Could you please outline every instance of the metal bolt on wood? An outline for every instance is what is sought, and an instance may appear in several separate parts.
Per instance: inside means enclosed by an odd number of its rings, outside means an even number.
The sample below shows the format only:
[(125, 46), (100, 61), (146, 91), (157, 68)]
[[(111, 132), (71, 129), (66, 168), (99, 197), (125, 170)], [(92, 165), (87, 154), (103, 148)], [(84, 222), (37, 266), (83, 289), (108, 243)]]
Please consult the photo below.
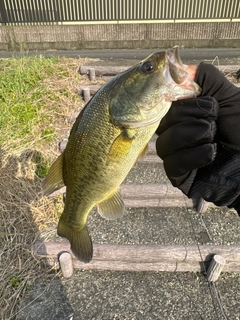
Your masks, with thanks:
[(70, 253), (68, 252), (64, 252), (60, 255), (59, 260), (59, 261), (61, 269), (63, 276), (67, 278), (72, 276), (73, 272), (73, 268), (72, 257)]
[(226, 263), (226, 261), (222, 256), (218, 255), (214, 255), (212, 260), (207, 271), (207, 277), (208, 281), (213, 282), (217, 281)]

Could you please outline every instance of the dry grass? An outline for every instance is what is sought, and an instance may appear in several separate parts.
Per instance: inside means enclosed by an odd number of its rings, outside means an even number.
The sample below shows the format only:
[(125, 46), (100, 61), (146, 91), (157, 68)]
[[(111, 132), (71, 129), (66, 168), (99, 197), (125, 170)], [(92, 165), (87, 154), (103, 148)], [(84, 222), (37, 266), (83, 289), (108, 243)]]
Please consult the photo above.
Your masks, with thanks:
[(11, 318), (15, 312), (18, 299), (40, 274), (38, 273), (39, 263), (32, 254), (31, 245), (37, 237), (39, 233), (31, 208), (31, 203), (38, 198), (38, 194), (40, 190), (39, 184), (34, 184), (34, 178), (30, 176), (26, 162), (23, 169), (22, 166), (24, 160), (20, 161), (19, 157), (9, 156), (7, 161), (3, 166), (1, 170), (0, 185), (1, 192), (0, 215), (1, 227), (0, 231), (2, 248), (0, 257), (1, 261), (1, 284), (0, 293), (2, 298), (0, 302), (1, 308), (1, 318), (6, 319)]
[(42, 121), (29, 132), (29, 136), (13, 135), (9, 134), (2, 145), (0, 152), (0, 239), (1, 243), (0, 254), (0, 319), (14, 319), (18, 311), (18, 301), (30, 287), (34, 285), (36, 280), (49, 281), (58, 275), (58, 271), (42, 264), (38, 257), (32, 252), (32, 246), (36, 239), (52, 224), (54, 230), (63, 207), (61, 199), (42, 197), (41, 190), (42, 179), (49, 165), (58, 154), (58, 144), (61, 139), (68, 136), (71, 125), (68, 121), (69, 116), (82, 108), (83, 103), (78, 94), (79, 87), (82, 81), (87, 81), (77, 73), (78, 69), (84, 59), (73, 59), (59, 58), (57, 62), (56, 71), (45, 75), (40, 85), (26, 93), (32, 98), (31, 103), (41, 105), (36, 116)]

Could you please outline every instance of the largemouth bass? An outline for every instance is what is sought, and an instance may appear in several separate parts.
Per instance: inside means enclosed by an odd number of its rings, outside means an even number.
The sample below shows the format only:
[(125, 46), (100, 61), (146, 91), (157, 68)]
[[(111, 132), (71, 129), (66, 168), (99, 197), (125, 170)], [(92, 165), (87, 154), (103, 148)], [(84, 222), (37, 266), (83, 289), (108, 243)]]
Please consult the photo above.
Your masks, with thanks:
[(178, 49), (175, 47), (168, 51), (154, 53), (136, 65), (124, 72), (117, 75), (103, 86), (99, 90), (86, 105), (79, 115), (71, 130), (69, 140), (65, 150), (53, 164), (44, 182), (44, 192), (46, 196), (66, 184), (66, 196), (64, 210), (60, 218), (57, 230), (57, 234), (70, 240), (72, 253), (81, 261), (88, 262), (92, 259), (93, 248), (86, 224), (88, 215), (93, 207), (97, 204), (98, 212), (107, 219), (115, 219), (123, 216), (124, 210), (124, 204), (118, 188), (139, 157), (146, 152), (148, 143), (158, 126), (160, 121), (170, 108), (172, 100), (194, 97), (201, 93), (198, 85), (189, 79), (185, 71), (178, 54)]

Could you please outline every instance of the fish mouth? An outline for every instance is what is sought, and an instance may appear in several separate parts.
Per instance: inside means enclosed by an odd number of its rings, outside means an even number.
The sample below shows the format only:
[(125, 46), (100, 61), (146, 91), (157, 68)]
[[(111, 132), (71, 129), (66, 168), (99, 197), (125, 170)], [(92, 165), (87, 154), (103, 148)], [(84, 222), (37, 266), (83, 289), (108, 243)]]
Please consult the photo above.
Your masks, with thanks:
[[(201, 89), (198, 84), (193, 81), (190, 76), (186, 70), (188, 66), (182, 63), (179, 53), (179, 46), (174, 46), (174, 47), (166, 51), (165, 66), (165, 77), (169, 86), (170, 86), (172, 90), (172, 94), (170, 94), (169, 99), (175, 101), (173, 100), (177, 100), (195, 97), (201, 93)], [(186, 91), (184, 95), (175, 95), (176, 91), (179, 91), (179, 87)], [(186, 92), (189, 91), (189, 94)]]
[(179, 46), (174, 46), (174, 47), (168, 50), (167, 53), (167, 57), (171, 75), (173, 79), (176, 83), (180, 83), (183, 82), (186, 77), (187, 71), (186, 73), (187, 65), (184, 65), (180, 57), (179, 52)]

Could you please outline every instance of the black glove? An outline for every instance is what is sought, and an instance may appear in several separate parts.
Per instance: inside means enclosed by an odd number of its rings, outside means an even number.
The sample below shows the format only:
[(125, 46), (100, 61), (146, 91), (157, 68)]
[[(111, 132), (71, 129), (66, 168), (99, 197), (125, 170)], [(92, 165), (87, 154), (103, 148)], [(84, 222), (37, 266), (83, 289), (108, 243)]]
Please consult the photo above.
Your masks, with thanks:
[(156, 142), (156, 148), (158, 156), (163, 159), (164, 169), (173, 186), (180, 188), (187, 196), (188, 194), (198, 169), (210, 163), (214, 160), (216, 153), (216, 144), (214, 140), (216, 132), (216, 121), (219, 107), (217, 101), (211, 97), (201, 97), (173, 102), (171, 107), (168, 113), (162, 120), (156, 132), (159, 136)]
[(162, 120), (159, 127), (156, 132), (159, 136), (156, 143), (157, 153), (163, 160), (164, 166), (166, 173), (173, 185), (179, 188), (190, 198), (202, 198), (217, 205), (222, 206), (234, 207), (240, 213), (240, 90), (228, 81), (214, 66), (205, 64), (200, 64), (195, 81), (203, 88), (202, 97), (173, 102), (171, 108), (167, 114)]
[(195, 178), (188, 195), (191, 198), (202, 198), (207, 201), (212, 202), (218, 206), (227, 206), (230, 208), (235, 208), (240, 216), (240, 152), (219, 144), (217, 148), (217, 154), (215, 160), (210, 164), (202, 168), (198, 169)]

